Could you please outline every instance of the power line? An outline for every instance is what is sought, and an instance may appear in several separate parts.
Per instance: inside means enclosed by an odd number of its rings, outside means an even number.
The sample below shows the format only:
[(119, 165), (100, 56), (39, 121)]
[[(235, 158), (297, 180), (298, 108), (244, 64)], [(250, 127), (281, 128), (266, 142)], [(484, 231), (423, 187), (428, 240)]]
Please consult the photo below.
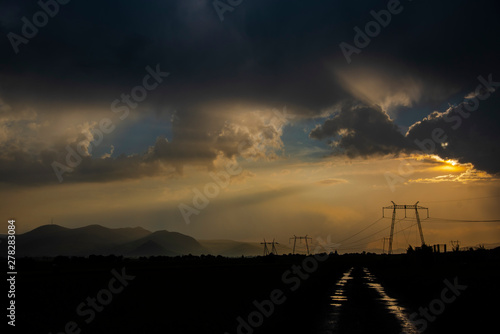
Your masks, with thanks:
[[(363, 240), (381, 232), (391, 227), (389, 226), (379, 231), (374, 233), (371, 235), (356, 241), (351, 244), (347, 244), (347, 248), (337, 248), (340, 250), (352, 249), (361, 248), (365, 245), (371, 242), (375, 242), (376, 241), (384, 239), (382, 238), (371, 240), (358, 244), (359, 241)], [(404, 231), (417, 225), (419, 223), (415, 223), (398, 231), (393, 234), (399, 234), (399, 233)], [(403, 220), (405, 220), (405, 218), (401, 218), (397, 223), (398, 223)]]
[(358, 235), (363, 232), (369, 228), (374, 225), (381, 220), (385, 218), (383, 217), (380, 218), (369, 225), (360, 231), (354, 234), (349, 237), (342, 240), (338, 242), (340, 244)]
[[(364, 240), (372, 236), (377, 234), (390, 228), (390, 226), (388, 226), (378, 231), (367, 236), (352, 242), (346, 244), (349, 245), (356, 244), (362, 240)], [(399, 222), (406, 218), (401, 218), (401, 219), (397, 221)], [(361, 231), (356, 234), (363, 232)], [(371, 242), (370, 240), (369, 242)], [(366, 228), (365, 229), (366, 231)]]

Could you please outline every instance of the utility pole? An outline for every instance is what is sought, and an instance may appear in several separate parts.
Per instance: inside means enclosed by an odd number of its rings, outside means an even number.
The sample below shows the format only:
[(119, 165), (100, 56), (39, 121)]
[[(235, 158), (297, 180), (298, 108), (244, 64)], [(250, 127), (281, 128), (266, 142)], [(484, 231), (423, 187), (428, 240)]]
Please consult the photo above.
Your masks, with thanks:
[(460, 250), (460, 242), (459, 240), (453, 241), (452, 239), (451, 243), (452, 247), (452, 251), (457, 252)]
[(405, 213), (405, 219), (406, 217), (406, 209), (414, 209), (416, 217), (420, 235), (422, 247), (425, 245), (424, 238), (419, 215), (418, 210), (419, 209), (427, 210), (427, 218), (429, 218), (429, 213), (428, 208), (424, 207), (418, 205), (418, 201), (413, 205), (398, 205), (392, 201), (393, 205), (381, 208), (383, 209), (383, 218), (387, 208), (393, 210), (392, 217), (390, 237), (389, 244), (389, 249), (388, 254), (392, 254), (392, 249), (394, 229), (395, 222), (396, 216), (396, 210), (400, 209), (404, 209)]

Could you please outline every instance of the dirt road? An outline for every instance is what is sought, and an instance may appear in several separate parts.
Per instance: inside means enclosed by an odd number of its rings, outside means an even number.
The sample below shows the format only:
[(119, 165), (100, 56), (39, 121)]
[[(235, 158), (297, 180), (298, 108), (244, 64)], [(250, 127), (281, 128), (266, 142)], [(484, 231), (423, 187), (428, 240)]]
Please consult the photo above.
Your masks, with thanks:
[(344, 273), (341, 279), (336, 283), (334, 292), (331, 297), (331, 302), (327, 318), (322, 328), (318, 334), (359, 333), (405, 333), (414, 334), (419, 333), (413, 324), (408, 320), (408, 313), (403, 307), (398, 304), (398, 301), (388, 296), (382, 286), (378, 283), (376, 279), (366, 268), (360, 267), (354, 267)]

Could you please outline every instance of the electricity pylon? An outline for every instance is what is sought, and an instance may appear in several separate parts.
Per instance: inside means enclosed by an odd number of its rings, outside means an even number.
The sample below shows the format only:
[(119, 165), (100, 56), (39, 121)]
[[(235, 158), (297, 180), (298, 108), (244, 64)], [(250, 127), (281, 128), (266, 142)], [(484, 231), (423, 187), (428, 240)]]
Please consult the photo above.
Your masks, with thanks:
[(312, 238), (307, 236), (297, 236), (293, 235), (295, 236), (289, 239), (291, 240), (294, 239), (293, 253), (291, 254), (295, 254), (296, 244), (297, 239), (299, 239), (300, 244), (301, 242), (301, 240), (305, 240), (307, 252), (308, 256), (310, 254), (308, 244), (308, 239), (311, 240), (312, 240)]
[(385, 209), (393, 209), (390, 237), (389, 244), (389, 249), (388, 254), (392, 254), (392, 249), (394, 229), (395, 222), (396, 216), (396, 210), (401, 209), (405, 209), (405, 219), (406, 217), (406, 209), (415, 209), (415, 213), (419, 230), (422, 246), (425, 245), (423, 233), (419, 214), (417, 209), (422, 209), (427, 210), (427, 218), (429, 218), (429, 213), (428, 208), (424, 207), (418, 205), (419, 201), (418, 201), (413, 205), (398, 205), (392, 201), (393, 205), (391, 206), (383, 207), (383, 216), (384, 218)]
[(460, 250), (460, 242), (458, 240), (454, 241), (452, 239), (451, 243), (452, 247), (452, 250), (456, 252)]
[[(264, 251), (263, 255), (266, 256), (271, 254), (278, 255), (275, 245), (279, 244), (277, 241), (276, 243), (274, 238), (271, 244), (271, 242), (266, 242), (264, 238), (264, 242), (262, 242), (260, 243), (264, 245)], [(267, 245), (269, 244), (272, 246), (271, 251), (270, 253)]]
[[(269, 255), (269, 251), (267, 245), (268, 244), (265, 240), (265, 238), (263, 243), (260, 243), (264, 245), (264, 251), (263, 255), (265, 256)], [(274, 248), (274, 245), (273, 246)]]
[(275, 245), (279, 244), (280, 243), (276, 242), (275, 241), (273, 238), (272, 247), (271, 254), (278, 255)]

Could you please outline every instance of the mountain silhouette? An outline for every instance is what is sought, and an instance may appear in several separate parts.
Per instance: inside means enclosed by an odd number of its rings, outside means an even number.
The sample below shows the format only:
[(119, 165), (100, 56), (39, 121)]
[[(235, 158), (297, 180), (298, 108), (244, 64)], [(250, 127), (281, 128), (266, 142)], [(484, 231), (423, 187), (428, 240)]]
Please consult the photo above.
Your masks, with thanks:
[(201, 245), (209, 250), (211, 254), (215, 254), (230, 257), (252, 256), (262, 255), (263, 251), (262, 247), (248, 243), (229, 240), (200, 240)]
[(152, 240), (148, 240), (133, 250), (125, 254), (132, 257), (147, 256), (174, 256), (178, 254), (172, 252), (167, 249), (156, 242)]
[(187, 254), (197, 255), (206, 254), (210, 252), (205, 248), (195, 239), (189, 236), (176, 232), (169, 232), (164, 230), (152, 233), (144, 237), (121, 246), (116, 249), (117, 252), (128, 256), (135, 256), (158, 255), (171, 256)]
[(44, 225), (26, 233), (18, 235), (16, 239), (16, 248), (18, 256), (46, 256), (50, 257), (62, 255), (69, 256), (107, 255), (142, 256), (160, 255), (171, 256), (189, 254), (196, 255), (209, 252), (193, 238), (176, 232), (158, 231), (153, 233), (141, 227), (112, 229), (97, 225), (91, 225), (73, 229), (55, 225)]

